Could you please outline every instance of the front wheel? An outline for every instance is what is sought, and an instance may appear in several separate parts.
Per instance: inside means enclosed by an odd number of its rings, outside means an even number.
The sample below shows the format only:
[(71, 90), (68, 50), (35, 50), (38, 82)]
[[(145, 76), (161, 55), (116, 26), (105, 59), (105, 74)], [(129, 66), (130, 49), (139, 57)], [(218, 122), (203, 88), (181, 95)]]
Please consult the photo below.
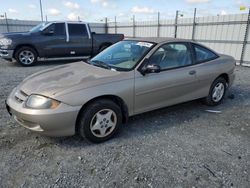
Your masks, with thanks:
[(227, 87), (227, 83), (225, 79), (221, 77), (219, 77), (212, 83), (209, 94), (204, 100), (205, 104), (209, 105), (210, 106), (214, 106), (218, 105), (223, 101), (226, 91)]
[(15, 54), (15, 58), (17, 62), (23, 66), (30, 66), (34, 65), (37, 61), (37, 54), (35, 50), (33, 48), (24, 46), (24, 47), (19, 48), (16, 52)]
[(122, 115), (120, 107), (112, 101), (105, 99), (101, 99), (99, 100), (94, 102), (87, 106), (85, 110), (80, 114), (79, 118), (78, 131), (82, 137), (87, 139), (89, 141), (96, 143), (104, 142), (114, 136), (117, 132), (122, 122)]

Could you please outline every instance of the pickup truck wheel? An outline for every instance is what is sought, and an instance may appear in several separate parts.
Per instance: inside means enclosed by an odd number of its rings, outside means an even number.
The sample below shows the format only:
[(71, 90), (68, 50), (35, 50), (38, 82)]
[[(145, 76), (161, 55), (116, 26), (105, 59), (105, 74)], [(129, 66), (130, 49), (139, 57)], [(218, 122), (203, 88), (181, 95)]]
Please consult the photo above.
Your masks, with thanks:
[(37, 54), (35, 50), (33, 48), (29, 47), (22, 47), (18, 49), (15, 54), (15, 58), (17, 62), (23, 66), (33, 66), (37, 61)]
[(101, 99), (94, 102), (87, 106), (85, 110), (79, 115), (78, 130), (79, 134), (84, 138), (91, 142), (98, 143), (103, 142), (113, 137), (118, 131), (122, 122), (122, 113), (120, 107), (112, 101), (110, 100), (105, 99)]

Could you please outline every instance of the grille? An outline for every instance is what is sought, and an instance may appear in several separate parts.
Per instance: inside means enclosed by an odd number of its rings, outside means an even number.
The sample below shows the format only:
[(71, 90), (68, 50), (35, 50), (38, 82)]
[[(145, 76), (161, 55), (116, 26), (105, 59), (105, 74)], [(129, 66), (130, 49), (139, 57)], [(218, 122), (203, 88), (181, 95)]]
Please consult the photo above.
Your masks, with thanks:
[(16, 96), (15, 97), (16, 101), (20, 103), (21, 103), (23, 102), (24, 101)]
[(20, 90), (16, 92), (15, 95), (15, 99), (18, 103), (22, 103), (28, 96), (26, 93), (21, 90)]

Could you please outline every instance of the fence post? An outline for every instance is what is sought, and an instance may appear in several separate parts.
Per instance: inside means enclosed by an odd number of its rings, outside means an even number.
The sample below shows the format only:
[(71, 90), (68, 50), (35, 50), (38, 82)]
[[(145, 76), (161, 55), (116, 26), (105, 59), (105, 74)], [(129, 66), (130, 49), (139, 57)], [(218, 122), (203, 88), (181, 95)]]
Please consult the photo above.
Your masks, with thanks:
[(244, 60), (244, 56), (245, 54), (246, 48), (248, 37), (249, 30), (250, 20), (250, 8), (249, 6), (248, 19), (247, 17), (246, 29), (244, 37), (244, 39), (243, 43), (241, 56), (240, 61), (240, 65), (242, 65)]
[(43, 13), (42, 0), (40, 0), (40, 9), (41, 19), (42, 23), (44, 21), (43, 18)]
[(175, 22), (175, 29), (174, 38), (177, 38), (177, 27), (178, 21), (179, 11), (177, 9), (176, 13)]
[(160, 37), (160, 12), (158, 12), (157, 21), (158, 19), (157, 26), (157, 37)]
[(135, 38), (135, 33), (136, 35), (135, 30), (136, 29), (135, 26), (136, 28), (135, 21), (135, 15), (133, 15), (133, 38)]
[(108, 31), (108, 19), (109, 18), (105, 17), (105, 32), (107, 35)]
[(192, 35), (192, 40), (195, 40), (195, 34), (196, 20), (196, 13), (197, 9), (195, 7), (194, 12), (193, 22)]
[(114, 22), (115, 26), (114, 24), (115, 28), (115, 34), (117, 34), (117, 26), (116, 15), (115, 17), (115, 22), (114, 20), (115, 24)]
[(4, 12), (6, 24), (7, 32), (10, 32), (9, 27), (7, 15), (6, 11), (5, 14)]

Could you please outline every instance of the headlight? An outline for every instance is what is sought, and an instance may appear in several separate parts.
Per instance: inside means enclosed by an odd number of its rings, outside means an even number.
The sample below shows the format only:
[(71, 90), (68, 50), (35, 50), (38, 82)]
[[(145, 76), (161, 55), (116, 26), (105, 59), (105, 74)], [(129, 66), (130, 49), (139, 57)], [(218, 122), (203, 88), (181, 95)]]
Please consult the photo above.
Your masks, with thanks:
[(0, 45), (5, 46), (11, 45), (12, 44), (12, 40), (7, 38), (1, 38), (0, 41)]
[(59, 101), (49, 98), (39, 95), (30, 95), (27, 100), (25, 106), (29, 108), (38, 109), (55, 109), (60, 103)]

